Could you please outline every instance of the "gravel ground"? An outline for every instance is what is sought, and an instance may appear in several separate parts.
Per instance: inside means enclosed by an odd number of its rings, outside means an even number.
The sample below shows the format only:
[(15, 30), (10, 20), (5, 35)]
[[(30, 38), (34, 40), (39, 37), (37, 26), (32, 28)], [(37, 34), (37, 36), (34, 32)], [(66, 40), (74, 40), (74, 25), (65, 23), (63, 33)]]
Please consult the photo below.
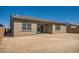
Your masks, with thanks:
[(17, 53), (15, 52), (26, 53), (24, 52), (31, 53), (78, 53), (79, 51), (79, 34), (75, 34), (65, 33), (63, 34), (38, 34), (30, 36), (24, 36), (10, 37), (5, 37), (4, 39), (3, 46), (4, 47), (0, 48), (0, 52), (5, 52), (3, 53), (7, 52), (10, 53), (8, 52), (12, 53), (11, 52), (15, 53), (13, 52)]

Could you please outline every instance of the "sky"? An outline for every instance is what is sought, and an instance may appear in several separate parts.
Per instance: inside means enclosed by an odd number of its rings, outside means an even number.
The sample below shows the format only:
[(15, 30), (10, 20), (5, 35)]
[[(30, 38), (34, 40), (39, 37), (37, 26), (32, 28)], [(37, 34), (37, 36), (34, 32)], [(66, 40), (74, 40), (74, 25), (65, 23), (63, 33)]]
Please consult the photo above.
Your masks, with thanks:
[(0, 6), (0, 24), (2, 24), (6, 26), (7, 28), (9, 26), (10, 22), (10, 15), (14, 14), (22, 16), (30, 16), (36, 18), (40, 18), (50, 20), (50, 21), (63, 22), (75, 24), (79, 24), (79, 7), (77, 6)]

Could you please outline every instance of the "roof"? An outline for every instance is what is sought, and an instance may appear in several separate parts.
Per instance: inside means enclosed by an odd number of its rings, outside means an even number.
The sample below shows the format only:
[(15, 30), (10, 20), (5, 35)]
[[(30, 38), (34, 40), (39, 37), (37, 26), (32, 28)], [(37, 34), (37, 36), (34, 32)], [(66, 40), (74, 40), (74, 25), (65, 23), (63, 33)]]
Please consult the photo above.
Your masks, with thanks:
[(67, 25), (64, 23), (56, 22), (45, 19), (33, 18), (34, 17), (24, 16), (12, 15), (13, 18), (17, 18), (27, 20), (31, 20), (40, 21), (53, 23), (58, 24)]

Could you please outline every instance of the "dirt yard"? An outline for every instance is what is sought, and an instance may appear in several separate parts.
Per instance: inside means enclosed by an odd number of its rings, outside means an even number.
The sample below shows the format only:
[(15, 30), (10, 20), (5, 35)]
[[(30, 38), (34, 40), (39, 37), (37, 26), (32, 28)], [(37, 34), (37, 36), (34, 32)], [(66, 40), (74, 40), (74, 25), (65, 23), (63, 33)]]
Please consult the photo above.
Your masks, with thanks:
[(10, 37), (5, 37), (4, 39), (3, 46), (4, 47), (0, 48), (0, 52), (32, 52), (39, 53), (37, 52), (42, 53), (45, 52), (43, 53), (47, 52), (45, 53), (59, 52), (68, 52), (66, 53), (71, 52), (77, 52), (78, 54), (79, 50), (79, 34), (73, 34), (65, 33), (63, 34), (40, 34), (29, 36), (24, 36)]

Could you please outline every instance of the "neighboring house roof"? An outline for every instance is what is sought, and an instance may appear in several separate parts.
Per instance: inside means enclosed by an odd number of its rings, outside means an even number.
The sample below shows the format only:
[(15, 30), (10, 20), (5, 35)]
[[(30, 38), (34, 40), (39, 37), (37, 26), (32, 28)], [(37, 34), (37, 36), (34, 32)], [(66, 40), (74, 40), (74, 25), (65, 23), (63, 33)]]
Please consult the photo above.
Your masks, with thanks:
[(68, 26), (79, 26), (79, 25), (75, 24), (68, 23), (64, 23)]
[(65, 25), (67, 24), (63, 23), (55, 22), (44, 19), (40, 19), (31, 17), (25, 16), (20, 16), (12, 15), (13, 18), (17, 18), (27, 20), (31, 20), (40, 21), (53, 23), (58, 24)]
[(0, 27), (3, 27), (2, 23), (1, 25), (0, 23)]

